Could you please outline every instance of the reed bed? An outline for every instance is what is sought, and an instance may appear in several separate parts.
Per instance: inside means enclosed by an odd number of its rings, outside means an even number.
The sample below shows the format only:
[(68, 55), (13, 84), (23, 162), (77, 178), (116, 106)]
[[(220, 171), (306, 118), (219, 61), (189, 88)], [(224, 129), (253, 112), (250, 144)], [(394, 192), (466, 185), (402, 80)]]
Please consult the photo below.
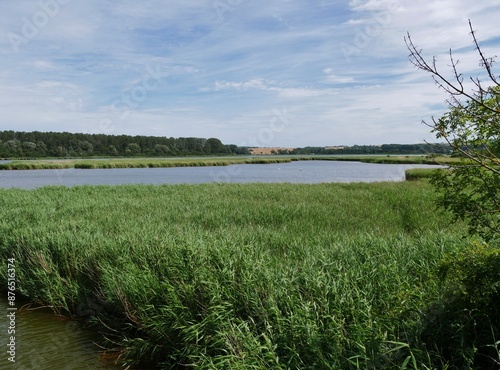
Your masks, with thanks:
[(226, 166), (236, 164), (258, 164), (287, 163), (291, 162), (291, 158), (287, 157), (265, 157), (259, 158), (237, 157), (215, 158), (206, 157), (208, 158), (191, 158), (169, 159), (147, 158), (131, 158), (109, 159), (80, 159), (58, 160), (39, 160), (13, 161), (8, 163), (0, 164), (0, 170), (21, 170), (44, 169), (61, 169), (68, 168), (91, 169), (134, 168), (182, 167), (215, 166)]
[(91, 169), (134, 168), (182, 167), (211, 166), (226, 166), (236, 164), (259, 164), (288, 163), (292, 161), (326, 160), (329, 161), (357, 161), (369, 163), (402, 164), (443, 164), (456, 163), (458, 159), (445, 156), (428, 157), (426, 156), (389, 156), (369, 155), (363, 156), (359, 155), (347, 156), (278, 156), (247, 157), (242, 157), (234, 156), (228, 157), (176, 158), (131, 158), (97, 159), (69, 159), (59, 160), (55, 159), (23, 160), (17, 160), (7, 163), (0, 164), (0, 170), (21, 170), (44, 169), (61, 169), (68, 168)]
[[(36, 304), (52, 306), (55, 311), (90, 320), (108, 339), (107, 345), (117, 350), (117, 357), (124, 366), (133, 365), (148, 368), (196, 367), (202, 369), (393, 369), (446, 367), (445, 361), (420, 339), (426, 308), (440, 296), (441, 284), (435, 273), (439, 261), (447, 254), (464, 248), (460, 225), (449, 227), (449, 216), (435, 210), (435, 194), (426, 182), (293, 185), (289, 184), (234, 184), (47, 187), (34, 190), (0, 189), (0, 256), (17, 259), (18, 291)], [(1, 277), (6, 280), (4, 268)]]
[(437, 168), (429, 168), (431, 169), (423, 168), (416, 168), (414, 169), (409, 169), (405, 171), (405, 179), (408, 181), (413, 181), (426, 179), (430, 179), (439, 171), (443, 171), (443, 169)]
[(59, 163), (44, 162), (34, 161), (14, 161), (9, 163), (0, 164), (0, 170), (36, 170), (57, 169), (61, 169), (72, 168), (73, 166), (72, 164), (63, 162)]
[(351, 156), (343, 156), (328, 158), (328, 160), (354, 161), (358, 161), (366, 163), (387, 164), (414, 164), (435, 165), (439, 165), (454, 164), (460, 162), (460, 158), (455, 158), (448, 156), (437, 156), (415, 155), (398, 156), (390, 155), (374, 155), (358, 156), (355, 155)]

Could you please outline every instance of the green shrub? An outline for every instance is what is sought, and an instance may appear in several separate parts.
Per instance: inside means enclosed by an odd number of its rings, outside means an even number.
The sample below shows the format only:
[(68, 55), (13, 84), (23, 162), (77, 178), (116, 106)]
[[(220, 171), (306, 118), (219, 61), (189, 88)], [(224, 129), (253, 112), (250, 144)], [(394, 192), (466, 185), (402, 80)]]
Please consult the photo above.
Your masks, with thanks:
[(81, 169), (93, 169), (97, 168), (95, 164), (93, 163), (77, 163), (73, 166), (76, 168)]
[(412, 181), (426, 179), (430, 179), (434, 176), (437, 171), (442, 171), (442, 169), (430, 168), (415, 168), (413, 169), (409, 169), (405, 171), (405, 179), (408, 181)]
[(500, 364), (500, 247), (476, 242), (467, 248), (457, 253), (449, 255), (440, 262), (439, 275), (444, 284), (442, 298), (430, 307), (427, 313), (424, 332), (422, 338), (431, 347), (437, 348), (442, 358), (448, 359), (450, 365), (456, 368), (497, 369)]
[(467, 301), (470, 305), (480, 307), (488, 307), (500, 309), (500, 248), (484, 243), (475, 242), (471, 247), (455, 255), (450, 256), (441, 263), (441, 273), (447, 283)]

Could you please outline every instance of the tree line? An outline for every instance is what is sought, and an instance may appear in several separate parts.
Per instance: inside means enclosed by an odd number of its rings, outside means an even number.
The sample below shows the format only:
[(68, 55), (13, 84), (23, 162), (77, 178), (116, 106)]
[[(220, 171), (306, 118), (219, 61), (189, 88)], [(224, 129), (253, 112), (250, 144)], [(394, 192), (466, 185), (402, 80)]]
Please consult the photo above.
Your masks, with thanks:
[(432, 144), (423, 143), (419, 144), (394, 144), (372, 145), (358, 145), (332, 148), (324, 147), (312, 147), (298, 148), (286, 153), (278, 153), (281, 154), (313, 154), (332, 155), (339, 154), (343, 155), (358, 154), (367, 154), (382, 155), (391, 154), (398, 155), (421, 154), (451, 154), (452, 150), (450, 145), (446, 144)]
[(0, 158), (7, 158), (70, 157), (110, 156), (178, 156), (247, 154), (247, 149), (233, 145), (224, 145), (218, 138), (208, 138), (184, 137), (178, 138), (168, 137), (115, 135), (57, 132), (32, 132), (0, 131)]
[[(226, 145), (216, 138), (179, 137), (181, 138), (166, 137), (92, 134), (61, 132), (38, 132), (0, 131), (0, 158), (29, 158), (58, 157), (127, 156), (169, 157), (201, 155), (225, 155), (250, 154), (250, 148), (231, 144)], [(332, 148), (324, 147), (311, 147), (297, 148), (291, 151), (283, 151), (279, 150), (273, 154), (315, 154), (319, 155), (352, 154), (401, 154), (451, 154), (451, 145), (443, 144), (424, 144), (396, 144), (372, 145), (358, 145)]]

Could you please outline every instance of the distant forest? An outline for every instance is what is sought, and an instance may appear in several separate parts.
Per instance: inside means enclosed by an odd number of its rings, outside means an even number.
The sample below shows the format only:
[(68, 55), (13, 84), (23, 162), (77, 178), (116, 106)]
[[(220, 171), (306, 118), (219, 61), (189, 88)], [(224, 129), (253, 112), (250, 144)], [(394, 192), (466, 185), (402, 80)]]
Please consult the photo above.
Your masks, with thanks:
[[(170, 138), (165, 137), (91, 134), (61, 132), (32, 132), (0, 131), (0, 158), (84, 157), (115, 156), (125, 157), (136, 156), (159, 157), (192, 156), (250, 154), (249, 147), (242, 147), (232, 144), (226, 145), (216, 138), (209, 139), (192, 137)], [(334, 149), (322, 147), (310, 147), (298, 148), (291, 151), (278, 151), (274, 154), (325, 154), (329, 155), (338, 154), (392, 154), (396, 155), (407, 154), (450, 154), (451, 150), (449, 146), (442, 144), (385, 144), (380, 146), (370, 145), (338, 147)]]
[(363, 154), (383, 155), (390, 154), (397, 155), (420, 154), (451, 154), (452, 150), (450, 146), (446, 144), (435, 144), (421, 143), (419, 144), (394, 144), (372, 145), (359, 145), (340, 147), (333, 149), (322, 147), (312, 147), (298, 148), (288, 152), (287, 154), (314, 154), (329, 155), (336, 154), (340, 155)]
[(204, 155), (216, 155), (247, 154), (247, 149), (231, 145), (225, 145), (217, 138), (206, 139), (202, 138), (190, 137), (183, 138), (143, 136), (112, 135), (59, 132), (30, 132), (0, 131), (0, 158), (7, 158), (71, 157), (110, 156), (143, 156), (154, 157)]

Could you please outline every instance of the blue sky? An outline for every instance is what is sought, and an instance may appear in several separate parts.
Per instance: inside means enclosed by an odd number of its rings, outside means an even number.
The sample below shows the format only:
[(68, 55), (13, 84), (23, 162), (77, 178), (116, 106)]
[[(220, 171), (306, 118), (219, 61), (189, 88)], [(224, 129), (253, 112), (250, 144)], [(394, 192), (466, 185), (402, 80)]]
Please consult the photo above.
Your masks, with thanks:
[(477, 76), (480, 72), (468, 28), (469, 18), (489, 57), (500, 53), (500, 6), (497, 0), (443, 0), (439, 1), (379, 0), (280, 0), (190, 0), (176, 1), (42, 0), (2, 2), (0, 16), (0, 129), (24, 131), (60, 131), (135, 135), (217, 137), (225, 143), (252, 146), (313, 146), (396, 143), (413, 143), (436, 140), (422, 121), (446, 112), (446, 95), (435, 86), (428, 75), (411, 67), (403, 37), (408, 33), (429, 58), (435, 56), (443, 71), (447, 71), (449, 48), (455, 49), (464, 75)]

